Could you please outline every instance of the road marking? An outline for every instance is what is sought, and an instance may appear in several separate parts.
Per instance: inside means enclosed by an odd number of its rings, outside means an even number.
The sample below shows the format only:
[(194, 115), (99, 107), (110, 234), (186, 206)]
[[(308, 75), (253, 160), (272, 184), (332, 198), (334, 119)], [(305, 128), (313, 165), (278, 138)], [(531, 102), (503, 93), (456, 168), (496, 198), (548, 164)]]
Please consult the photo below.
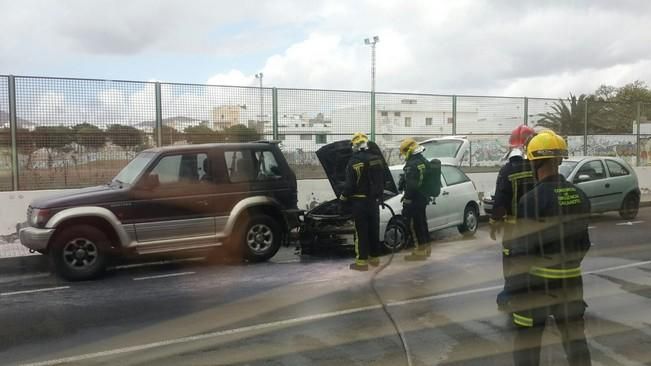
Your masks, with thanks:
[(276, 261), (271, 262), (269, 263), (276, 264), (286, 264), (297, 263), (301, 262), (301, 259), (290, 259), (292, 260)]
[(0, 283), (5, 283), (9, 282), (26, 280), (35, 279), (39, 278), (50, 277), (50, 273), (40, 273), (38, 274), (27, 275), (23, 275), (9, 276), (0, 278)]
[(0, 296), (10, 296), (24, 294), (29, 294), (33, 293), (46, 292), (59, 290), (68, 289), (71, 287), (69, 286), (58, 286), (60, 287), (43, 288), (39, 289), (27, 290), (8, 292), (0, 293)]
[(598, 228), (595, 226), (588, 226), (588, 228), (589, 230)]
[(620, 223), (615, 224), (618, 226), (626, 225), (627, 226), (631, 226), (635, 224), (641, 223), (645, 222), (643, 220), (639, 220), (637, 221), (631, 221)]
[[(378, 304), (325, 313), (317, 314), (271, 322), (207, 333), (149, 343), (140, 345), (114, 349), (39, 362), (24, 364), (21, 366), (50, 366), (68, 363), (80, 362), (87, 360), (147, 350), (149, 349), (173, 345), (187, 343), (236, 334), (267, 329), (280, 326), (286, 326), (306, 322), (325, 319), (369, 311), (382, 309), (382, 305)], [(488, 287), (434, 295), (400, 301), (387, 302), (387, 306), (402, 306), (422, 302), (444, 299), (497, 290), (503, 288), (503, 285)], [(584, 273), (587, 274), (592, 274), (639, 266), (647, 264), (651, 264), (651, 261), (646, 261), (605, 268)]]
[(207, 259), (204, 257), (194, 257), (194, 258), (167, 260), (151, 262), (138, 263), (125, 265), (120, 265), (109, 268), (111, 269), (127, 269), (144, 267), (161, 265), (178, 263), (189, 262), (201, 261)]
[(622, 265), (601, 269), (590, 271), (585, 272), (584, 274), (586, 275), (590, 274), (594, 274), (612, 271), (622, 269), (637, 267), (648, 264), (651, 264), (651, 261), (646, 261), (642, 262), (638, 262)]
[(138, 277), (133, 278), (134, 281), (139, 281), (143, 280), (156, 279), (182, 276), (195, 274), (197, 272), (177, 272), (179, 273), (175, 273), (167, 274), (150, 276)]

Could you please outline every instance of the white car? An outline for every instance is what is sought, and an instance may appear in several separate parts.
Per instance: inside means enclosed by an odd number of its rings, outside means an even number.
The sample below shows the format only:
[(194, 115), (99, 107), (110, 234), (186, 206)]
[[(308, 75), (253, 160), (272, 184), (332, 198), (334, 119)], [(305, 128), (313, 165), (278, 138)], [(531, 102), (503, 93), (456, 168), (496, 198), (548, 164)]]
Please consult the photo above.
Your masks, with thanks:
[[(473, 182), (457, 167), (446, 162), (442, 165), (441, 194), (436, 199), (436, 204), (427, 205), (427, 218), (430, 231), (435, 231), (455, 226), (463, 235), (472, 235), (477, 231), (479, 216), (479, 201), (477, 191)], [(353, 224), (351, 214), (346, 205), (335, 199), (323, 203), (306, 212), (300, 234), (300, 244), (303, 253), (309, 253), (321, 248), (345, 246), (352, 245)], [(380, 212), (380, 238), (387, 249), (399, 249), (410, 244), (411, 237), (402, 216), (402, 193), (398, 192), (395, 177), (388, 168), (385, 173), (385, 187), (384, 204)], [(341, 194), (345, 178), (345, 168), (352, 152), (349, 140), (345, 140), (326, 145), (317, 151), (317, 155), (324, 168), (336, 196)], [(373, 152), (381, 155), (378, 146), (371, 142), (368, 148)]]

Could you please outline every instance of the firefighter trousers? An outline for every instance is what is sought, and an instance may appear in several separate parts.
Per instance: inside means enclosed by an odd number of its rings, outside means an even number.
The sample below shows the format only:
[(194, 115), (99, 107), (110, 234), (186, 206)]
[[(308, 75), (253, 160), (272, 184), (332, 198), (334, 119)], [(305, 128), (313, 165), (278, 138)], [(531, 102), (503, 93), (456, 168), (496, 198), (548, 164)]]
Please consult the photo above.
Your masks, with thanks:
[(402, 215), (405, 217), (407, 228), (410, 232), (415, 244), (415, 254), (422, 255), (429, 255), (431, 238), (430, 239), (426, 213), (427, 202), (417, 202), (404, 203), (403, 206)]
[(584, 314), (586, 306), (583, 301), (572, 301), (513, 313), (513, 320), (517, 328), (514, 344), (513, 360), (515, 365), (537, 366), (540, 362), (540, 349), (544, 329), (548, 317), (553, 315), (557, 328), (559, 329), (565, 354), (569, 365), (574, 366), (591, 365), (591, 359), (585, 336), (584, 325)]
[(379, 224), (379, 206), (376, 200), (368, 199), (352, 199), (351, 206), (355, 229), (355, 239), (354, 239), (356, 258), (356, 263), (360, 265), (368, 264), (369, 257), (372, 259), (380, 257)]

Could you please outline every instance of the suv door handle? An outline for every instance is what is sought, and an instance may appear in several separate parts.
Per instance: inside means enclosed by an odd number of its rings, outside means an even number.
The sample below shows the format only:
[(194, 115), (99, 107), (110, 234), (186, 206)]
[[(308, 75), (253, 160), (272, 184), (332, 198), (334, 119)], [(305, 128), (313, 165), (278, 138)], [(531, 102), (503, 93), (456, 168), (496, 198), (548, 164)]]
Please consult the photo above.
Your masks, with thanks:
[(206, 200), (202, 200), (195, 202), (199, 205), (204, 206), (208, 206), (208, 201)]
[(605, 186), (605, 188), (610, 188), (610, 184), (608, 183), (606, 183)]
[(443, 191), (442, 194), (444, 196), (449, 195), (449, 192), (447, 191)]

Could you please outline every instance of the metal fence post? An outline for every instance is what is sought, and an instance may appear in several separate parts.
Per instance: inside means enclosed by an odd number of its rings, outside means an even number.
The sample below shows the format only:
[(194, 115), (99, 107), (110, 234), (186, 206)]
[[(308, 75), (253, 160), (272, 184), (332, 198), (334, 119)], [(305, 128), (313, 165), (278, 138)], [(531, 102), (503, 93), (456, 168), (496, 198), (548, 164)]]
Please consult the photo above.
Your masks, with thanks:
[(156, 135), (155, 137), (157, 146), (162, 146), (162, 111), (161, 90), (161, 86), (160, 82), (156, 82), (155, 85), (155, 127)]
[(524, 97), (524, 117), (523, 121), (524, 125), (528, 125), (528, 97)]
[(272, 128), (273, 140), (279, 140), (278, 125), (278, 99), (277, 88), (273, 86), (272, 93)]
[(637, 102), (636, 121), (637, 121), (636, 146), (636, 166), (640, 166), (641, 152), (641, 138), (640, 134), (641, 126), (641, 112), (642, 102)]
[(15, 76), (9, 76), (8, 81), (9, 111), (9, 117), (11, 141), (12, 163), (12, 189), (15, 191), (19, 190), (19, 168), (18, 166), (19, 162), (17, 136), (17, 130), (18, 128), (17, 123), (16, 100)]
[(587, 100), (584, 100), (585, 107), (584, 108), (584, 138), (583, 155), (587, 157), (588, 133), (588, 104)]
[(376, 116), (375, 97), (375, 93), (373, 90), (371, 93), (371, 127), (370, 125), (371, 131), (371, 141), (375, 141), (376, 139), (376, 123), (375, 125), (376, 120)]
[(457, 131), (457, 96), (453, 94), (452, 99), (452, 135), (456, 135)]

